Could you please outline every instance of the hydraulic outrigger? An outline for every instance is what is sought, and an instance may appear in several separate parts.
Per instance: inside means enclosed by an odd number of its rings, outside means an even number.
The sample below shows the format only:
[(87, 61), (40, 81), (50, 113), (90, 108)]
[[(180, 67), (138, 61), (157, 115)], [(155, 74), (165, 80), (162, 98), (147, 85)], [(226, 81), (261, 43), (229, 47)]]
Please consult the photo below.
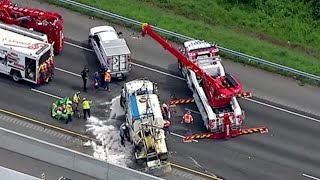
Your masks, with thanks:
[[(208, 102), (213, 108), (218, 104), (225, 104), (229, 102), (231, 97), (250, 97), (253, 95), (249, 92), (241, 92), (241, 83), (234, 87), (227, 87), (222, 83), (225, 81), (224, 77), (213, 78), (209, 75), (203, 70), (173, 47), (168, 41), (155, 32), (149, 24), (145, 23), (142, 26), (142, 36), (145, 36), (147, 34), (160, 44), (167, 50), (176, 57), (179, 62), (185, 67), (190, 69), (200, 78), (205, 81), (205, 85), (207, 92), (208, 98)], [(213, 139), (232, 138), (237, 136), (255, 133), (263, 133), (268, 132), (268, 129), (265, 127), (242, 129), (235, 130), (231, 128), (231, 118), (234, 118), (234, 114), (232, 112), (228, 113), (218, 114), (219, 118), (223, 118), (223, 125), (221, 131), (217, 133), (212, 132), (206, 133), (195, 134), (185, 137), (184, 140), (185, 142), (189, 142), (193, 139), (209, 138)], [(183, 99), (174, 99), (169, 102), (169, 106), (174, 106), (177, 104), (182, 104), (191, 103), (195, 101), (193, 98), (187, 98)]]

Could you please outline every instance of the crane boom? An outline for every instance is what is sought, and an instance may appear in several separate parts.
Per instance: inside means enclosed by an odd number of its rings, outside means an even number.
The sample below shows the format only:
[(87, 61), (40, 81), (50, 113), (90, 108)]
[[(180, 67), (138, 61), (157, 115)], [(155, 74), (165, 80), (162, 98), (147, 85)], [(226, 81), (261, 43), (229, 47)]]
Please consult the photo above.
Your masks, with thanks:
[(168, 50), (169, 52), (175, 56), (182, 65), (189, 68), (196, 73), (196, 75), (204, 80), (205, 80), (206, 85), (207, 89), (209, 89), (207, 92), (208, 97), (208, 101), (210, 105), (215, 106), (218, 104), (226, 104), (230, 102), (230, 98), (236, 96), (241, 90), (241, 85), (239, 82), (236, 87), (227, 87), (222, 83), (225, 79), (227, 77), (220, 77), (216, 78), (216, 79), (207, 74), (204, 70), (199, 67), (182, 54), (169, 43), (168, 44), (167, 40), (162, 37), (153, 30), (151, 26), (146, 23), (145, 22), (142, 26), (142, 36), (145, 36), (147, 34), (160, 44), (162, 45), (164, 49)]

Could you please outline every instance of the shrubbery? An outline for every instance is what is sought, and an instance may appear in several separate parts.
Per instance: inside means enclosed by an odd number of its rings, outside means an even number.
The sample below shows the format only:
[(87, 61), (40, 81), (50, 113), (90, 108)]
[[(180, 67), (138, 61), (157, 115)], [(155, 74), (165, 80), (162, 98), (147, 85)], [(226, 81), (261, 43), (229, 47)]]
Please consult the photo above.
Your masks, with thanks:
[(231, 28), (236, 31), (247, 32), (255, 32), (262, 33), (270, 38), (297, 45), (320, 51), (320, 0), (214, 0), (216, 1), (201, 0), (137, 0), (169, 11), (173, 11), (177, 14), (182, 15), (190, 19), (196, 19), (212, 25), (219, 25)]

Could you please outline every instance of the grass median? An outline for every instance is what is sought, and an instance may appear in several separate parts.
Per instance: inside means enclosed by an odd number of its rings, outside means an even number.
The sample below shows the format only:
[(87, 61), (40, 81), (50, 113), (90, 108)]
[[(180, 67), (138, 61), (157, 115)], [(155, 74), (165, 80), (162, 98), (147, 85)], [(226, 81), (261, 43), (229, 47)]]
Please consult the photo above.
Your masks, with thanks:
[[(78, 2), (86, 4), (111, 12), (137, 20), (143, 22), (147, 22), (158, 27), (173, 31), (188, 36), (213, 42), (217, 42), (220, 46), (239, 51), (243, 53), (268, 60), (272, 62), (320, 76), (320, 62), (317, 56), (311, 53), (299, 51), (287, 45), (286, 46), (282, 46), (277, 43), (268, 42), (244, 32), (240, 32), (237, 26), (232, 28), (220, 22), (215, 25), (202, 19), (193, 19), (173, 8), (164, 8), (156, 4), (155, 0), (77, 0)], [(258, 64), (232, 57), (230, 57), (234, 60), (253, 65), (275, 72), (303, 80), (305, 79), (274, 69), (262, 66)], [(45, 1), (87, 14), (95, 15), (87, 11), (70, 6), (66, 6), (54, 0), (43, 0)], [(188, 10), (198, 8), (190, 3), (190, 7), (180, 8), (180, 10)], [(311, 46), (317, 49), (311, 42), (306, 47)], [(162, 0), (164, 3), (170, 0)], [(105, 18), (100, 15), (96, 15), (101, 18)], [(226, 18), (225, 23), (229, 23)], [(174, 39), (167, 37), (172, 40)]]

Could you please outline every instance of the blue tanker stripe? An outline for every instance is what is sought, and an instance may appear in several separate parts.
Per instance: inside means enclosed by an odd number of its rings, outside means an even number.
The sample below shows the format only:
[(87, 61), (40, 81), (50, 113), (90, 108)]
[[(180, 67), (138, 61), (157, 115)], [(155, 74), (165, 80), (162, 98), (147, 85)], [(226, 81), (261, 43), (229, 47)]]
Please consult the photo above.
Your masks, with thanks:
[(130, 97), (131, 110), (133, 118), (134, 119), (139, 118), (139, 113), (137, 104), (136, 95), (135, 97), (134, 95)]

